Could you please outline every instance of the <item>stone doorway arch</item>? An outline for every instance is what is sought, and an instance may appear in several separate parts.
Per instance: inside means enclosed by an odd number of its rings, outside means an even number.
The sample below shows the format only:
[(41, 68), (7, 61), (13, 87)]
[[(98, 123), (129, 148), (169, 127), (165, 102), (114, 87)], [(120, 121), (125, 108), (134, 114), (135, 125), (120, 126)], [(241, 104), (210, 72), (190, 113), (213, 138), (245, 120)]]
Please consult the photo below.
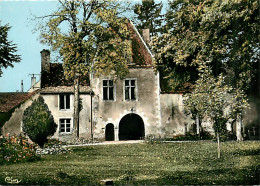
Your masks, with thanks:
[(144, 138), (145, 136), (145, 129), (143, 120), (139, 115), (135, 114), (127, 114), (120, 120), (119, 127), (119, 140), (139, 140)]
[(115, 140), (114, 131), (114, 125), (111, 123), (110, 123), (106, 125), (105, 130), (105, 140), (108, 141), (114, 141)]

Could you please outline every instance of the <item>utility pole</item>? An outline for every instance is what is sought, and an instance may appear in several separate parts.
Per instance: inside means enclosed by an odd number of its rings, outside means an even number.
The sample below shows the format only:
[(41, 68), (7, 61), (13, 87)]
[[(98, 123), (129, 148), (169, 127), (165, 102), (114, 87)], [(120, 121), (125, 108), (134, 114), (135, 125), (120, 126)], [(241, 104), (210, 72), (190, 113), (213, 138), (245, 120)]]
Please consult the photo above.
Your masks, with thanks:
[(22, 79), (21, 82), (21, 92), (24, 92), (23, 81)]

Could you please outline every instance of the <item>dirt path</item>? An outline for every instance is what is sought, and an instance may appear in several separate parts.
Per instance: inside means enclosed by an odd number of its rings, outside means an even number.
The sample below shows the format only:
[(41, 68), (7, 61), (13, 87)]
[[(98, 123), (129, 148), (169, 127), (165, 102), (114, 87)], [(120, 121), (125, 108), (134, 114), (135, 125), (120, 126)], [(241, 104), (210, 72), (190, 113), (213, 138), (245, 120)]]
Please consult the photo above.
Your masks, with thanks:
[(140, 143), (144, 143), (144, 140), (129, 140), (125, 141), (107, 141), (99, 143), (88, 144), (84, 144), (70, 145), (64, 145), (64, 147), (70, 147), (85, 146), (93, 146), (102, 145), (106, 145), (121, 144), (133, 144)]

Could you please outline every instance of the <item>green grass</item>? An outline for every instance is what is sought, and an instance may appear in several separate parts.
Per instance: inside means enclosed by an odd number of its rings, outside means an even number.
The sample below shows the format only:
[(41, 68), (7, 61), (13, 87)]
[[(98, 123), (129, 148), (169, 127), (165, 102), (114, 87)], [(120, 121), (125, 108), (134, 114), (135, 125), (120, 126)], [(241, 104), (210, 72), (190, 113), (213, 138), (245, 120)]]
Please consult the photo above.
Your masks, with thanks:
[(165, 185), (180, 184), (230, 184), (234, 185), (241, 184), (260, 184), (259, 178), (260, 160), (260, 142), (247, 141), (245, 142), (229, 142), (221, 143), (222, 152), (221, 159), (217, 159), (216, 143), (210, 141), (202, 142), (168, 143), (158, 144), (135, 144), (96, 146), (81, 147), (73, 148), (73, 153), (69, 154), (53, 155), (48, 155), (42, 156), (42, 161), (0, 166), (0, 184), (7, 184), (4, 178), (9, 177), (21, 180), (20, 184), (28, 185), (31, 184), (35, 185), (44, 184), (56, 184), (97, 185), (101, 179), (112, 179), (115, 184)]

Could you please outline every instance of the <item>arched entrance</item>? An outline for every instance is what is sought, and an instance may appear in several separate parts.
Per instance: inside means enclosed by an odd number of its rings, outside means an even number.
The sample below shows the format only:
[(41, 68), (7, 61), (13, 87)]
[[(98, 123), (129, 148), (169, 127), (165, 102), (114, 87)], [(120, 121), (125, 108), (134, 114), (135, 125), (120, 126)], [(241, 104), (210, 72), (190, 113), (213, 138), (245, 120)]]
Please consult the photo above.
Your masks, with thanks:
[(108, 141), (114, 141), (114, 125), (111, 123), (110, 123), (106, 125), (105, 132), (105, 140)]
[(119, 140), (139, 140), (143, 138), (144, 138), (145, 134), (144, 122), (140, 116), (136, 114), (126, 114), (121, 120), (119, 124)]

